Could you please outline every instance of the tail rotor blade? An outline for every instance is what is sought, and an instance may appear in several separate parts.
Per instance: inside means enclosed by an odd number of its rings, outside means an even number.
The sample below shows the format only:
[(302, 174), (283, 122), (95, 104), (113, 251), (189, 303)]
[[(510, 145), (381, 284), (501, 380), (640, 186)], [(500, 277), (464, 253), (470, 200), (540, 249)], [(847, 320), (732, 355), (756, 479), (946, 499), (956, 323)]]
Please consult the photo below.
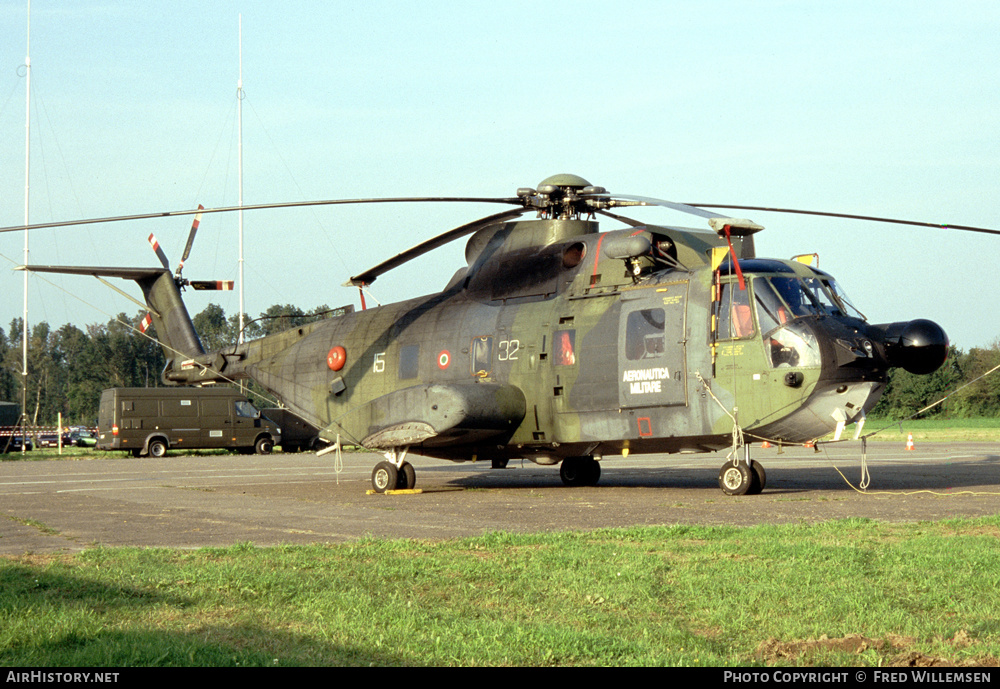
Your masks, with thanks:
[[(202, 217), (202, 213), (198, 212), (194, 218), (184, 251), (176, 272), (175, 277), (180, 279), (183, 266), (190, 254), (195, 236), (197, 232)], [(199, 211), (204, 211), (204, 206), (199, 203), (198, 208)]]
[(154, 234), (149, 234), (148, 241), (165, 269), (169, 271), (169, 262), (166, 256), (158, 242)]
[(234, 281), (230, 280), (228, 281), (190, 281), (187, 283), (192, 289), (199, 290), (211, 290), (232, 291), (234, 288)]

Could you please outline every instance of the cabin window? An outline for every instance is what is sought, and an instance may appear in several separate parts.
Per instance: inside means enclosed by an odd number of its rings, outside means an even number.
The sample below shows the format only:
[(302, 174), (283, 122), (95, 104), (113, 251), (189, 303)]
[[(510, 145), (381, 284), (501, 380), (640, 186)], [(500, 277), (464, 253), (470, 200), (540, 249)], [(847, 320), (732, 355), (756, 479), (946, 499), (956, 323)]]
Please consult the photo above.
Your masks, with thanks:
[(626, 356), (628, 360), (641, 360), (661, 357), (664, 353), (664, 331), (665, 317), (664, 310), (660, 308), (635, 311), (628, 314), (626, 325)]
[(573, 365), (576, 363), (575, 346), (575, 330), (560, 330), (555, 332), (554, 338), (555, 348), (555, 365)]
[(478, 377), (486, 377), (490, 375), (492, 367), (492, 343), (493, 337), (487, 337), (473, 338), (471, 347), (472, 375)]
[(419, 345), (406, 345), (401, 347), (399, 359), (399, 379), (409, 379), (416, 378), (418, 374)]

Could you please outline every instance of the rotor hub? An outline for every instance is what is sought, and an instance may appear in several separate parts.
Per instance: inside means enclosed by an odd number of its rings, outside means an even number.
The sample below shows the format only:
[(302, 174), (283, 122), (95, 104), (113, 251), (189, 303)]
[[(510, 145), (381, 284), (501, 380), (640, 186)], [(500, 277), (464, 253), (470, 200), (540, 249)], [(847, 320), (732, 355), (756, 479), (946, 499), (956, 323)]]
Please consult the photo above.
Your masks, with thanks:
[(564, 219), (578, 219), (581, 214), (592, 214), (599, 204), (598, 196), (608, 194), (604, 188), (592, 185), (582, 177), (571, 174), (557, 174), (542, 180), (537, 189), (527, 188), (518, 188), (517, 195), (527, 207), (536, 208), (540, 217)]

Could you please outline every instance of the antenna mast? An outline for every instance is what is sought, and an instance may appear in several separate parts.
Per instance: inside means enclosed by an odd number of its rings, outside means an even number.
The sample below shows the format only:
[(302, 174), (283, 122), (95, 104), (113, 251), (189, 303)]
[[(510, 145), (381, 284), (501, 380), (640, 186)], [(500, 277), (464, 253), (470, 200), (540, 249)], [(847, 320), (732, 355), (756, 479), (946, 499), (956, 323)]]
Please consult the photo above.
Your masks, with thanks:
[[(30, 166), (30, 93), (31, 76), (30, 53), (30, 0), (27, 1), (27, 42), (25, 68), (26, 80), (25, 154), (24, 231), (24, 265), (29, 265), (29, 232), (28, 227), (30, 223), (29, 208)], [(28, 363), (28, 276), (26, 270), (23, 283), (22, 354), (22, 402), (21, 425), (23, 430), (26, 419)], [(22, 442), (22, 455), (25, 450), (26, 443)]]
[(244, 266), (243, 243), (243, 152), (242, 111), (243, 90), (242, 67), (242, 16), (240, 13), (239, 18), (239, 75), (237, 92), (238, 106), (238, 166), (239, 202), (239, 254), (238, 258), (239, 276), (239, 330), (238, 343), (242, 344), (244, 340)]

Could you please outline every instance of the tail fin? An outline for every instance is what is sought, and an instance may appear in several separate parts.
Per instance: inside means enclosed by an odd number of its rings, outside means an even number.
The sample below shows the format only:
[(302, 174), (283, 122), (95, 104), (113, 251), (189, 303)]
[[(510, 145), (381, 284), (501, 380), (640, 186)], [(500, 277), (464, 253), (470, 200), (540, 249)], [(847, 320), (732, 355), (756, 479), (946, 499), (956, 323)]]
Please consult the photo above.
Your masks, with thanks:
[(134, 280), (141, 288), (166, 359), (193, 358), (206, 353), (198, 337), (175, 280), (167, 268), (132, 268), (29, 265), (17, 268), (32, 272), (89, 275), (99, 278), (112, 277)]

